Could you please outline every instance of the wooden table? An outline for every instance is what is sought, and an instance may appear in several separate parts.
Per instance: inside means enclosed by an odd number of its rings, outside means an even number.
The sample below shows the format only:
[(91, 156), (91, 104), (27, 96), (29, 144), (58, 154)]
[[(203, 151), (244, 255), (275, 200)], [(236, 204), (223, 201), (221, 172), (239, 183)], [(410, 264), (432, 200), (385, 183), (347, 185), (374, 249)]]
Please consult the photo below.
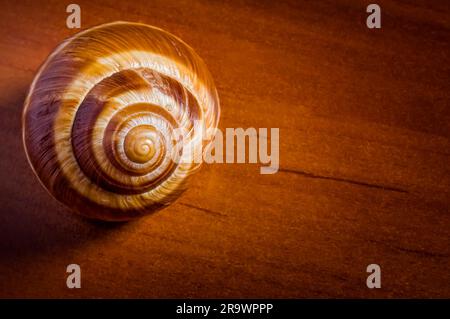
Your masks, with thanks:
[[(65, 28), (67, 1), (1, 1), (0, 24), (0, 131), (3, 139), (0, 166), (0, 297), (450, 297), (450, 173), (449, 169), (450, 149), (450, 10), (448, 1), (376, 1), (382, 7), (382, 29), (370, 30), (365, 26), (367, 1), (192, 1), (76, 1), (81, 7), (83, 29), (114, 20), (139, 21), (160, 27), (178, 36), (192, 46), (205, 61), (215, 79), (221, 101), (222, 115), (219, 127), (280, 127), (280, 171), (273, 175), (261, 175), (257, 164), (224, 164), (204, 165), (187, 192), (175, 203), (159, 213), (125, 224), (94, 223), (76, 216), (50, 197), (34, 176), (26, 160), (21, 138), (21, 112), (27, 90), (39, 66), (57, 44), (78, 30)], [(66, 265), (78, 263), (82, 270), (82, 289), (66, 288)], [(380, 264), (382, 273), (382, 289), (368, 289), (366, 266), (373, 263)]]

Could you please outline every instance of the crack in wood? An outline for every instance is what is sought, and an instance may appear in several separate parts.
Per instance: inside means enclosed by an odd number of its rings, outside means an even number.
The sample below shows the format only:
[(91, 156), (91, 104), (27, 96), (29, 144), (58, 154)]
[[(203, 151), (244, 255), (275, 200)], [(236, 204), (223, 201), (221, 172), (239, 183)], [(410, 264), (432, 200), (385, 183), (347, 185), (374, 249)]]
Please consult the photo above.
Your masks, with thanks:
[(278, 172), (282, 172), (300, 175), (305, 177), (312, 178), (327, 180), (331, 180), (355, 185), (373, 188), (402, 193), (410, 193), (407, 190), (395, 187), (378, 184), (375, 184), (366, 182), (343, 178), (330, 176), (320, 175), (304, 171), (291, 169), (280, 168)]
[(193, 205), (185, 203), (180, 203), (180, 205), (181, 205), (198, 210), (199, 210), (206, 213), (211, 214), (222, 217), (227, 217), (227, 215), (223, 213), (208, 209)]
[(377, 240), (372, 239), (368, 239), (367, 241), (375, 244), (381, 245), (392, 250), (403, 252), (405, 253), (417, 255), (422, 257), (441, 258), (449, 258), (450, 256), (447, 254), (443, 253), (431, 252), (423, 250), (416, 249), (403, 247), (394, 245), (388, 242), (384, 242)]

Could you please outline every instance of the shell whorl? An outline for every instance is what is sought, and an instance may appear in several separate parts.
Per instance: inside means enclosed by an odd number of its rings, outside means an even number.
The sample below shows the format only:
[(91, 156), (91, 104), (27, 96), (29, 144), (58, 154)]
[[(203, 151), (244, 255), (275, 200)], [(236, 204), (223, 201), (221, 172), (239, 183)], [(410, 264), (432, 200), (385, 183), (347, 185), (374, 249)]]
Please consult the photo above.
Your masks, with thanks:
[[(178, 38), (160, 29), (142, 24), (117, 22), (88, 29), (66, 40), (51, 54), (34, 79), (25, 102), (23, 117), (23, 139), (29, 162), (44, 187), (57, 199), (79, 213), (88, 217), (106, 220), (127, 220), (156, 210), (169, 204), (185, 190), (188, 178), (200, 166), (192, 157), (192, 150), (200, 145), (205, 148), (213, 138), (219, 117), (219, 101), (212, 78), (204, 63), (192, 49)], [(174, 161), (174, 155), (178, 154), (183, 160)], [(176, 129), (184, 133), (179, 136), (173, 134)]]

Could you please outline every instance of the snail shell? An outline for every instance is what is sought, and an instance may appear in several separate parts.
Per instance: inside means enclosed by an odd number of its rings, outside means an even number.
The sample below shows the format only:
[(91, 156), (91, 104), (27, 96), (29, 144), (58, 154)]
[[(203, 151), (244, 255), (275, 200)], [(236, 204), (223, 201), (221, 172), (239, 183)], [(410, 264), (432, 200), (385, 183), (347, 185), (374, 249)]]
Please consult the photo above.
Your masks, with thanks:
[[(128, 220), (157, 210), (173, 202), (186, 188), (186, 181), (200, 165), (193, 159), (191, 150), (198, 146), (207, 147), (214, 136), (219, 117), (219, 104), (217, 92), (210, 74), (201, 58), (185, 42), (160, 29), (139, 23), (115, 22), (92, 28), (75, 35), (58, 46), (45, 62), (34, 79), (25, 102), (23, 116), (23, 138), (28, 160), (43, 186), (58, 200), (77, 212), (90, 218), (114, 221)], [(170, 137), (175, 130), (182, 128), (183, 133), (177, 141)], [(179, 154), (183, 161), (174, 161), (172, 154)]]

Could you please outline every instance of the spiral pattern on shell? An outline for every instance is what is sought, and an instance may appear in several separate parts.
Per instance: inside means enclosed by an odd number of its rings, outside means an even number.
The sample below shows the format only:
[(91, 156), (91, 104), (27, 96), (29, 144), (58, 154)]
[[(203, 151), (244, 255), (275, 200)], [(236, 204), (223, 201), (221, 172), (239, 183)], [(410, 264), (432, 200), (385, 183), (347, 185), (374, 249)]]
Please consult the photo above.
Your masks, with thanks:
[[(192, 158), (192, 149), (200, 145), (204, 148), (210, 144), (218, 124), (219, 114), (219, 101), (212, 78), (203, 61), (187, 44), (163, 30), (143, 24), (116, 22), (88, 29), (64, 41), (48, 58), (35, 77), (25, 102), (23, 117), (23, 139), (29, 162), (42, 184), (55, 198), (79, 213), (90, 218), (109, 220), (126, 220), (158, 210), (176, 199), (186, 187), (187, 180), (200, 165)], [(183, 135), (173, 139), (174, 129), (182, 128)], [(179, 162), (173, 161), (174, 153), (184, 159)]]

